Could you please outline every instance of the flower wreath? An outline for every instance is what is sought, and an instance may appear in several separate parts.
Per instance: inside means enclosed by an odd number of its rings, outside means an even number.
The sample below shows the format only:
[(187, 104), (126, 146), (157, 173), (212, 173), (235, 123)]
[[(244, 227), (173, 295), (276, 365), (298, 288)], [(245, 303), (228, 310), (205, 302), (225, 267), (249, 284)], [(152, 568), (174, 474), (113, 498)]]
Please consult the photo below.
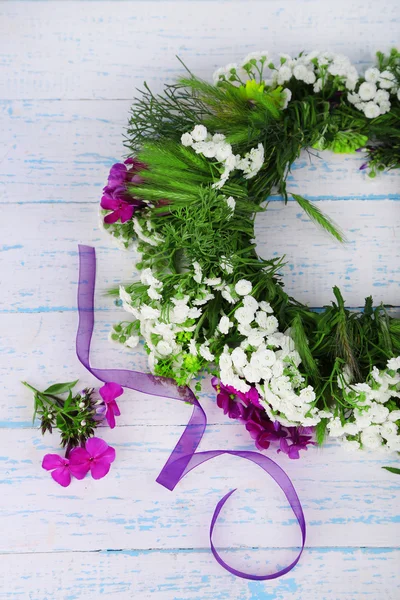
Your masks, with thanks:
[[(284, 54), (273, 62), (266, 52), (249, 54), (240, 64), (230, 64), (215, 72), (213, 85), (197, 78), (191, 73), (155, 96), (147, 86), (133, 104), (126, 142), (130, 158), (112, 166), (101, 201), (101, 224), (124, 249), (134, 245), (142, 257), (138, 265), (141, 280), (111, 291), (130, 318), (112, 326), (111, 339), (133, 349), (143, 340), (151, 372), (185, 386), (195, 381), (194, 390), (200, 391), (205, 374), (211, 374), (219, 407), (231, 418), (241, 420), (260, 451), (274, 443), (293, 460), (310, 444), (322, 444), (327, 435), (338, 439), (349, 448), (400, 452), (400, 320), (392, 317), (383, 304), (374, 308), (371, 296), (360, 314), (347, 309), (338, 287), (334, 288), (335, 302), (317, 313), (287, 295), (279, 275), (282, 259), (263, 260), (257, 255), (254, 240), (254, 219), (268, 197), (278, 193), (287, 201), (286, 179), (302, 148), (327, 149), (340, 153), (363, 152), (366, 159), (360, 168), (374, 178), (380, 170), (400, 168), (400, 53), (393, 49), (388, 56), (377, 52), (377, 64), (360, 76), (347, 57), (324, 52), (301, 53), (296, 59)], [(119, 410), (115, 400), (123, 391), (119, 384), (108, 382), (100, 391), (100, 398), (89, 388), (73, 396), (74, 382), (52, 386), (44, 392), (35, 391), (35, 408), (41, 418), (43, 432), (56, 425), (62, 432), (62, 444), (67, 447), (66, 459), (51, 454), (42, 464), (61, 485), (68, 485), (72, 475), (80, 479), (90, 471), (95, 479), (106, 475), (115, 456), (114, 450), (92, 435), (103, 416), (112, 428)], [(307, 216), (341, 242), (344, 235), (314, 204), (298, 194), (290, 194)], [(68, 392), (66, 402), (54, 394)]]
[[(393, 49), (389, 55), (377, 54), (377, 66), (368, 68), (362, 78), (346, 56), (322, 52), (301, 53), (296, 59), (285, 54), (273, 62), (266, 52), (249, 54), (240, 64), (230, 64), (214, 73), (213, 85), (190, 74), (157, 96), (147, 87), (133, 105), (126, 145), (133, 157), (112, 167), (101, 203), (104, 228), (126, 248), (134, 244), (141, 254), (140, 281), (113, 291), (131, 318), (115, 325), (110, 338), (133, 349), (142, 337), (152, 373), (173, 378), (181, 386), (197, 379), (195, 389), (201, 390), (201, 373), (211, 372), (219, 406), (232, 418), (242, 419), (259, 449), (267, 449), (273, 440), (291, 458), (299, 458), (299, 451), (315, 441), (321, 444), (327, 434), (342, 441), (347, 447), (400, 451), (400, 320), (391, 317), (383, 305), (374, 308), (370, 296), (361, 314), (348, 311), (338, 288), (334, 288), (335, 301), (322, 312), (314, 312), (287, 295), (278, 274), (282, 259), (262, 260), (255, 251), (253, 219), (267, 197), (278, 192), (287, 202), (286, 177), (303, 147), (345, 153), (363, 151), (367, 157), (360, 170), (368, 169), (371, 178), (380, 170), (400, 168), (400, 53)], [(342, 233), (315, 205), (298, 194), (291, 194), (308, 216), (342, 242)]]

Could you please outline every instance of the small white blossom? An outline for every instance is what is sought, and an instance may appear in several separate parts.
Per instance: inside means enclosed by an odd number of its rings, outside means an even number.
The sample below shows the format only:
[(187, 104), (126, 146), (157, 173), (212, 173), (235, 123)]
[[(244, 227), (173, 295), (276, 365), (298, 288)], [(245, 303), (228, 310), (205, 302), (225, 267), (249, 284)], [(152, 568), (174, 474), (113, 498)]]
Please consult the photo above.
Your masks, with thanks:
[(369, 449), (375, 449), (379, 448), (382, 444), (382, 438), (379, 432), (379, 426), (372, 426), (363, 430), (361, 433), (361, 442), (364, 448)]
[(399, 357), (389, 359), (387, 363), (387, 365), (388, 369), (395, 370), (396, 370), (400, 369), (400, 356), (397, 356)]
[(240, 280), (236, 283), (235, 288), (235, 290), (237, 294), (241, 296), (245, 296), (249, 294), (252, 290), (252, 285), (250, 281), (246, 280)]
[(366, 101), (372, 100), (375, 96), (377, 91), (376, 85), (373, 83), (365, 82), (360, 85), (358, 92), (359, 96), (360, 96), (361, 100)]
[(167, 342), (165, 340), (161, 340), (157, 343), (156, 347), (156, 351), (162, 356), (167, 356), (171, 354), (173, 350), (172, 346)]
[(287, 108), (287, 107), (292, 97), (292, 92), (290, 89), (286, 88), (285, 87), (282, 91), (283, 103), (281, 107), (283, 111), (284, 110)]
[(222, 270), (226, 272), (228, 274), (232, 274), (233, 272), (233, 266), (231, 262), (225, 255), (221, 256), (220, 266)]
[(373, 102), (369, 102), (365, 105), (364, 109), (364, 113), (367, 118), (375, 118), (381, 114), (380, 111), (380, 107), (376, 104)]
[(236, 202), (234, 198), (231, 196), (227, 198), (225, 198), (225, 201), (229, 209), (233, 212), (235, 211)]
[(205, 343), (199, 347), (199, 352), (202, 357), (206, 360), (210, 362), (212, 362), (215, 358), (215, 357), (210, 351), (207, 344)]
[(202, 125), (196, 125), (192, 131), (191, 133), (191, 137), (192, 137), (194, 141), (199, 142), (206, 140), (208, 133), (206, 127)]
[(379, 80), (380, 76), (380, 71), (376, 68), (368, 68), (365, 73), (364, 77), (366, 81), (371, 83), (375, 83)]
[(233, 325), (233, 324), (229, 319), (228, 317), (224, 315), (221, 318), (218, 325), (218, 329), (221, 333), (225, 335), (228, 334), (229, 330)]
[(132, 348), (135, 348), (139, 343), (139, 336), (137, 335), (131, 335), (125, 342), (125, 346)]
[(196, 260), (193, 264), (194, 271), (194, 275), (193, 278), (197, 283), (201, 283), (202, 281), (202, 275), (203, 277), (202, 270), (200, 265)]
[(381, 88), (386, 89), (391, 89), (395, 84), (395, 77), (393, 73), (387, 70), (384, 71), (380, 73), (379, 84)]
[(192, 135), (189, 133), (184, 133), (181, 137), (181, 142), (183, 146), (188, 147), (192, 146), (194, 141)]

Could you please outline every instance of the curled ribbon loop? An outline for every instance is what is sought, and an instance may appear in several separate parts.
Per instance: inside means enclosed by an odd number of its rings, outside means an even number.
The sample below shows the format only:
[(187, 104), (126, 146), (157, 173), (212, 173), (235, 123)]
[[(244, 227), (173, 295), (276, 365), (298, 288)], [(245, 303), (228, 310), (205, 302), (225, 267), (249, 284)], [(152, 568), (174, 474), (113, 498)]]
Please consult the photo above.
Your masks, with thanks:
[(196, 452), (206, 428), (207, 421), (205, 412), (190, 387), (178, 387), (174, 380), (136, 371), (121, 369), (101, 369), (90, 366), (90, 348), (94, 325), (94, 299), (96, 268), (95, 248), (79, 245), (79, 268), (78, 301), (79, 322), (76, 339), (76, 349), (77, 357), (86, 369), (98, 379), (104, 382), (116, 382), (123, 386), (143, 393), (177, 400), (189, 403), (193, 406), (192, 415), (183, 433), (156, 480), (161, 485), (172, 491), (183, 477), (198, 466), (216, 457), (226, 454), (245, 459), (256, 464), (272, 477), (284, 493), (297, 519), (301, 531), (302, 543), (296, 559), (286, 567), (275, 573), (266, 575), (253, 575), (242, 572), (228, 565), (219, 555), (213, 543), (213, 534), (218, 517), (224, 505), (235, 490), (231, 490), (217, 504), (210, 525), (210, 544), (213, 555), (219, 564), (233, 575), (250, 580), (269, 580), (277, 578), (287, 573), (298, 563), (304, 548), (306, 536), (306, 527), (304, 515), (298, 496), (290, 479), (280, 466), (265, 455), (252, 451), (215, 450), (203, 452)]

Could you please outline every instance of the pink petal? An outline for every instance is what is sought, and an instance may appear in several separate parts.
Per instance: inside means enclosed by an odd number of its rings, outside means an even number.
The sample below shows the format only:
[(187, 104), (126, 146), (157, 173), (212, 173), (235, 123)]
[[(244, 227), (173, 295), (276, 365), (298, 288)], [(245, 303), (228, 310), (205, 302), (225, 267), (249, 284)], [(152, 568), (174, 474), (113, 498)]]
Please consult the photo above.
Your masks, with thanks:
[(110, 463), (114, 462), (116, 454), (116, 452), (114, 448), (110, 446), (109, 446), (105, 452), (98, 456), (97, 460), (99, 460)]
[(109, 402), (113, 400), (119, 396), (123, 394), (123, 390), (122, 386), (117, 383), (113, 382), (108, 382), (100, 388), (99, 392), (101, 396), (105, 402)]
[(115, 400), (110, 403), (109, 404), (109, 405), (112, 409), (115, 416), (119, 416), (121, 415), (120, 410), (118, 406), (118, 405)]
[(70, 459), (70, 471), (74, 477), (80, 480), (84, 478), (90, 469), (90, 460), (91, 456), (87, 450), (81, 447), (77, 447), (72, 450), (69, 455)]
[(71, 475), (68, 467), (60, 467), (52, 471), (51, 475), (53, 479), (54, 480), (62, 486), (64, 487), (68, 487), (71, 482)]
[(289, 445), (285, 438), (281, 438), (280, 441), (280, 450), (285, 453), (288, 454), (289, 452)]
[(104, 218), (104, 222), (108, 224), (111, 224), (116, 222), (120, 218), (120, 214), (119, 210), (115, 210), (117, 211), (107, 214)]
[(120, 202), (106, 194), (102, 196), (100, 204), (103, 209), (110, 210), (115, 210), (119, 208), (119, 206)]
[(91, 474), (94, 480), (95, 479), (100, 479), (107, 475), (109, 471), (111, 466), (109, 462), (100, 459), (93, 461), (91, 464)]
[(108, 424), (111, 429), (115, 428), (116, 423), (114, 414), (112, 406), (111, 407), (109, 403), (107, 406), (106, 419)]
[(129, 204), (125, 204), (121, 205), (120, 213), (121, 223), (124, 223), (132, 218), (134, 212), (134, 208), (133, 205)]
[(62, 457), (57, 454), (46, 454), (43, 459), (42, 464), (42, 468), (47, 469), (45, 470), (50, 470), (58, 468), (63, 467), (67, 464), (68, 466), (68, 459)]
[(106, 452), (109, 447), (107, 443), (103, 439), (96, 437), (92, 437), (87, 440), (85, 446), (87, 451), (91, 457), (96, 458), (100, 457), (104, 453)]

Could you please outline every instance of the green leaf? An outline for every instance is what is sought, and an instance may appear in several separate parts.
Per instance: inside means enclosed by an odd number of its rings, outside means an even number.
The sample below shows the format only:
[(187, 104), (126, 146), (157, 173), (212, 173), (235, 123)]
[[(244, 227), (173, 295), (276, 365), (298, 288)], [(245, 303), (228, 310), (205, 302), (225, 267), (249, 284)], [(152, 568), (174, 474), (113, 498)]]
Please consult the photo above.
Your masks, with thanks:
[(326, 434), (327, 425), (329, 421), (329, 419), (322, 419), (316, 426), (315, 431), (315, 435), (317, 443), (320, 447), (323, 444)]
[(73, 398), (71, 390), (70, 389), (67, 399), (65, 400), (64, 407), (64, 411), (68, 411), (72, 402)]
[(390, 467), (386, 467), (386, 466), (382, 468), (392, 473), (400, 475), (400, 469), (398, 468)]
[(311, 202), (303, 197), (292, 193), (292, 197), (297, 201), (300, 206), (309, 217), (313, 221), (324, 229), (339, 241), (343, 243), (345, 240), (343, 233), (340, 230), (329, 218), (322, 213), (322, 211)]
[(77, 381), (63, 383), (55, 384), (46, 389), (43, 393), (46, 394), (61, 394), (67, 392), (68, 392), (76, 385), (79, 380), (75, 380)]

